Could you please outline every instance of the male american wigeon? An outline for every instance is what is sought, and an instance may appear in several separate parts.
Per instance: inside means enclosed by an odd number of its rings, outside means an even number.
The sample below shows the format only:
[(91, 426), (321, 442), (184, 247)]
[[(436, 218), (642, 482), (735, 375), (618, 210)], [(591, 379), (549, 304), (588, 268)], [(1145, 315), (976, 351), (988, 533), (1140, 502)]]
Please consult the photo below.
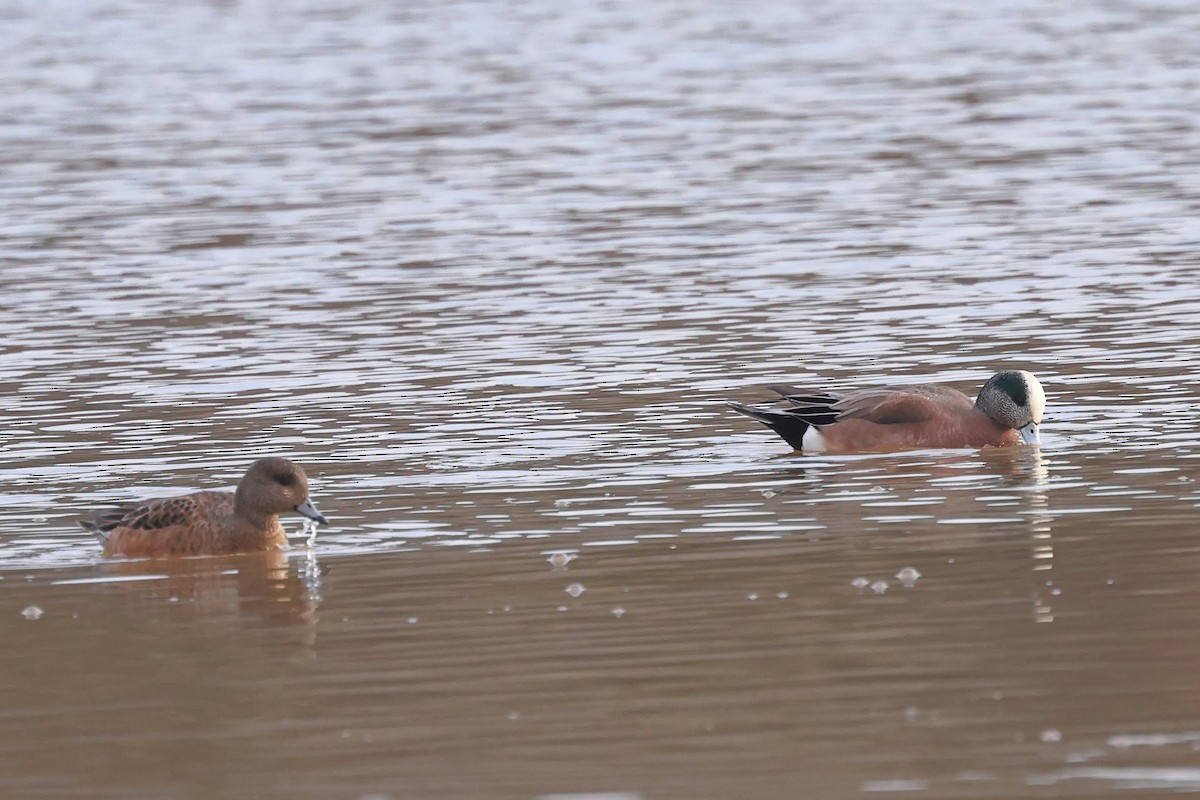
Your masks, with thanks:
[(284, 458), (271, 457), (256, 460), (238, 484), (235, 492), (204, 491), (101, 511), (78, 524), (99, 538), (107, 555), (150, 557), (194, 555), (212, 555), (280, 549), (286, 546), (286, 535), (277, 515), (292, 510), (321, 524), (327, 522), (309, 498), (306, 475), (299, 466)]
[(967, 395), (940, 384), (920, 384), (857, 390), (842, 395), (820, 392), (806, 392), (786, 386), (770, 386), (788, 405), (782, 408), (753, 407), (731, 402), (730, 407), (769, 426), (796, 450), (832, 452), (876, 451), (912, 448), (958, 448), (1040, 443), (1038, 428), (1044, 412), (1045, 394), (1038, 380), (1027, 371), (1003, 371), (992, 376), (984, 385), (973, 403)]

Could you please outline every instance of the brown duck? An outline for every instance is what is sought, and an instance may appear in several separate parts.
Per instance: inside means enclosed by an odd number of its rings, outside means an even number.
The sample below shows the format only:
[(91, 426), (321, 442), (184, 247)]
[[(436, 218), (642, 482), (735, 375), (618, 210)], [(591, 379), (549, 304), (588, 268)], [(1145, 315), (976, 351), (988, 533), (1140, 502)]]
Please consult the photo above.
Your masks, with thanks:
[(1045, 408), (1045, 394), (1037, 378), (1026, 371), (1003, 371), (992, 376), (983, 386), (975, 401), (952, 387), (930, 383), (857, 390), (844, 394), (806, 391), (785, 386), (770, 387), (786, 404), (782, 409), (729, 403), (732, 409), (766, 424), (796, 450), (815, 452), (885, 451), (912, 448), (952, 448), (997, 446), (1040, 443), (1039, 428)]
[(235, 492), (203, 491), (176, 497), (158, 499), (97, 512), (89, 519), (80, 521), (81, 527), (97, 536), (108, 556), (150, 557), (213, 555), (281, 549), (286, 546), (286, 535), (277, 515), (292, 511), (323, 524), (328, 523), (309, 498), (306, 476), (302, 468), (287, 459), (272, 457), (255, 461), (238, 484)]

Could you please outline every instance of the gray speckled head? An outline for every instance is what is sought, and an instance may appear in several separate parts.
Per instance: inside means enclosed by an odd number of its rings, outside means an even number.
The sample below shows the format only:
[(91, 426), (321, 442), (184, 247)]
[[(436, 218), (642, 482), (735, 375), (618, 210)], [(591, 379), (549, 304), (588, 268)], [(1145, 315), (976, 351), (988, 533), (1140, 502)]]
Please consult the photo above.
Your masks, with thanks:
[(1026, 371), (1004, 371), (994, 374), (982, 387), (976, 401), (976, 406), (996, 422), (1018, 431), (1026, 443), (1035, 444), (1040, 442), (1038, 430), (1045, 409), (1045, 395), (1042, 386), (1032, 374)]
[(292, 510), (323, 523), (327, 522), (309, 499), (306, 474), (300, 466), (284, 458), (272, 457), (257, 460), (250, 468), (237, 487), (236, 494), (237, 508), (253, 516), (265, 514), (277, 514)]

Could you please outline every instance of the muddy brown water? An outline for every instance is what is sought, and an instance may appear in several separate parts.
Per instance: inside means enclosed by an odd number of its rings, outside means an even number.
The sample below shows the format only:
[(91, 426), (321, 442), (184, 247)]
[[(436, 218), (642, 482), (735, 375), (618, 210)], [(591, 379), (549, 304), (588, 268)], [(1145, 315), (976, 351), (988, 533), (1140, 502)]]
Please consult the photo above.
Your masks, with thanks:
[[(1186, 3), (818, 4), (667, 2), (246, 3), (0, 3), (0, 796), (19, 798), (572, 798), (1143, 797), (1200, 792), (1200, 573), (1197, 404), (1200, 327), (1197, 9)], [(780, 380), (826, 388), (938, 379), (973, 392), (994, 369), (1013, 366), (1039, 374), (1050, 398), (1042, 448), (797, 458), (768, 432), (722, 406)], [(287, 554), (155, 563), (105, 562), (74, 520), (102, 504), (233, 484), (251, 459), (267, 453), (299, 460), (331, 525)]]

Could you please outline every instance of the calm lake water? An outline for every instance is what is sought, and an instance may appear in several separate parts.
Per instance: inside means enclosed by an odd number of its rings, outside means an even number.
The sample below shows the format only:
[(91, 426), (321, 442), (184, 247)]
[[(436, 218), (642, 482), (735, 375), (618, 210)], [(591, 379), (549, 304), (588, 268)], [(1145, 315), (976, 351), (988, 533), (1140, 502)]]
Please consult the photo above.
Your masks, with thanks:
[[(1200, 430), (1200, 110), (1200, 10), (1188, 2), (764, 3), (589, 1), (0, 3), (0, 796), (29, 798), (553, 800), (1148, 797), (1200, 791)], [(1042, 448), (798, 457), (766, 429), (724, 408), (779, 380), (826, 389), (937, 378), (972, 393), (997, 368), (1031, 369), (1049, 394)], [(302, 462), (330, 526), (289, 553), (160, 563), (108, 562), (74, 520), (103, 504), (234, 484), (251, 460), (268, 453)]]

